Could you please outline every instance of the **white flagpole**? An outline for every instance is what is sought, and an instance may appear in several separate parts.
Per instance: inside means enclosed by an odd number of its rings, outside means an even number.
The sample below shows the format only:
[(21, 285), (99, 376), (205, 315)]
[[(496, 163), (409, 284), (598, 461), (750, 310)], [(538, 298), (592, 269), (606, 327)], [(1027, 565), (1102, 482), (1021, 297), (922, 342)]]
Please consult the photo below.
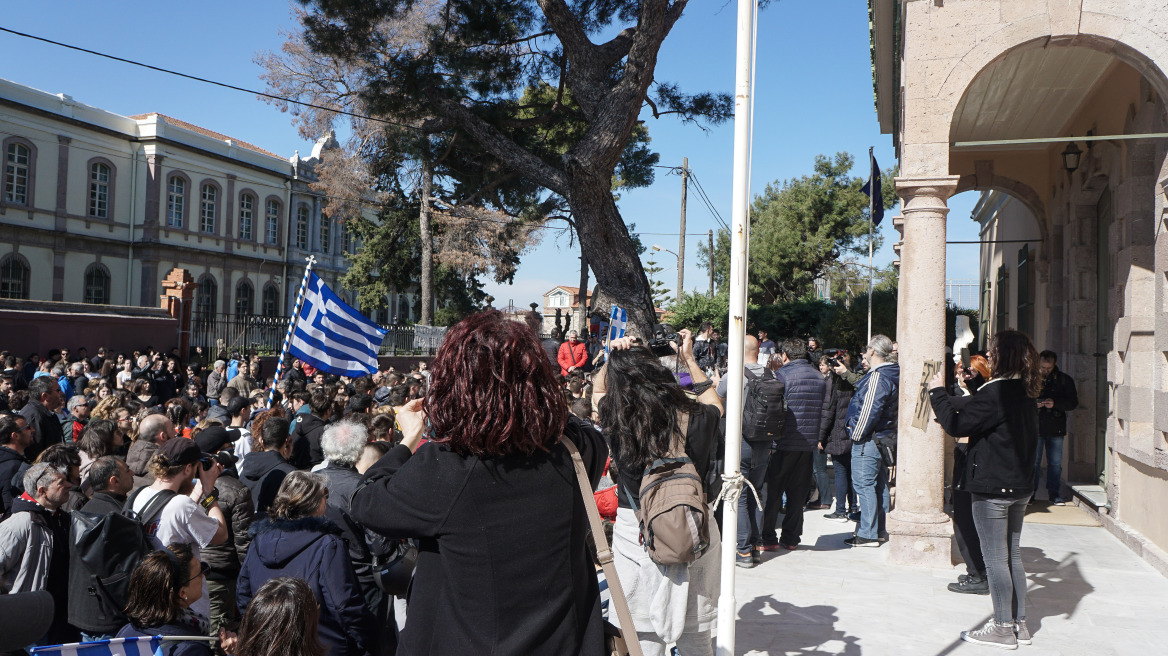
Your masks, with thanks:
[(870, 344), (872, 337), (872, 320), (873, 274), (873, 246), (874, 224), (874, 213), (877, 206), (875, 176), (879, 174), (872, 165), (873, 159), (873, 147), (869, 148), (869, 158), (870, 178), (869, 182), (870, 212), (869, 255), (868, 271), (869, 275), (868, 304), (867, 329), (867, 339)]
[(723, 522), (717, 630), (717, 656), (732, 656), (735, 652), (735, 622), (737, 614), (735, 594), (735, 557), (737, 542), (738, 497), (742, 492), (740, 469), (744, 364), (744, 344), (746, 327), (748, 238), (750, 195), (749, 185), (752, 133), (753, 64), (757, 0), (738, 0), (734, 136), (734, 147), (730, 285), (730, 319), (728, 345), (726, 420)]
[(289, 322), (289, 326), (283, 343), (272, 386), (269, 392), (267, 407), (271, 408), (274, 397), (274, 393), (284, 369), (286, 357), (290, 346), (290, 341), (300, 314), (304, 296), (312, 268), (316, 261), (314, 255), (306, 258), (307, 264), (303, 279), (294, 305), (294, 309)]

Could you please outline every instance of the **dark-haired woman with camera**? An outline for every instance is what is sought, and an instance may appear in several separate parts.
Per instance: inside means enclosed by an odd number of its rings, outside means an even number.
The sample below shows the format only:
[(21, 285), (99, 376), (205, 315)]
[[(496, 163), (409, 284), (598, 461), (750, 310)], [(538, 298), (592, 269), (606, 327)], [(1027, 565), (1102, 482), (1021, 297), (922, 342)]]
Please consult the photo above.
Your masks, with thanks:
[(679, 652), (687, 656), (713, 655), (712, 632), (717, 620), (720, 538), (713, 512), (709, 513), (709, 549), (692, 563), (663, 566), (652, 560), (640, 541), (639, 523), (633, 504), (640, 505), (641, 478), (647, 466), (669, 455), (674, 444), (683, 443), (685, 452), (704, 482), (720, 442), (722, 405), (718, 397), (693, 355), (693, 335), (687, 330), (679, 331), (678, 359), (689, 368), (698, 397), (691, 397), (680, 387), (672, 372), (649, 350), (626, 338), (612, 340), (608, 364), (597, 375), (596, 392), (604, 391), (597, 403), (600, 420), (611, 449), (613, 468), (617, 470), (618, 507), (613, 536), (614, 559), (644, 656), (664, 656), (670, 643), (676, 643)]
[(1038, 418), (1035, 400), (1042, 389), (1038, 354), (1028, 336), (1018, 331), (1006, 330), (996, 334), (990, 341), (987, 357), (992, 376), (971, 397), (952, 397), (945, 391), (945, 374), (939, 371), (930, 382), (930, 399), (937, 421), (950, 436), (969, 438), (966, 466), (954, 485), (972, 495), (972, 511), (986, 566), (994, 615), (982, 628), (963, 632), (960, 637), (967, 642), (1008, 649), (1031, 642), (1026, 620), (1026, 575), (1021, 557), (1020, 538), (1027, 503), (1033, 491), (1033, 469), (1038, 437)]

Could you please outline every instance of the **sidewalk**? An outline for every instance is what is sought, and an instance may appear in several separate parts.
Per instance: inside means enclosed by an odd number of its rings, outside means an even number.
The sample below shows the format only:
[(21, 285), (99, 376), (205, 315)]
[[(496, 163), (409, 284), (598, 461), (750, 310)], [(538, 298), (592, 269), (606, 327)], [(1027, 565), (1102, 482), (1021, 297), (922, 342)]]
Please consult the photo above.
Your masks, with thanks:
[[(824, 511), (807, 511), (802, 546), (795, 552), (764, 553), (762, 564), (752, 569), (737, 569), (736, 594), (738, 609), (736, 652), (743, 655), (795, 656), (934, 656), (992, 654), (1001, 650), (963, 643), (959, 631), (981, 626), (993, 614), (989, 596), (955, 594), (945, 589), (965, 568), (932, 570), (887, 564), (887, 548), (848, 548), (841, 542), (850, 535), (854, 525), (823, 520)], [(1085, 512), (1073, 506), (1048, 509), (1038, 503), (1022, 532), (1023, 555), (1030, 584), (1028, 622), (1034, 637), (1032, 646), (1020, 646), (1018, 652), (1033, 656), (1124, 656), (1168, 653), (1168, 581), (1104, 529), (1095, 526)], [(1044, 524), (1060, 516), (1077, 525)]]

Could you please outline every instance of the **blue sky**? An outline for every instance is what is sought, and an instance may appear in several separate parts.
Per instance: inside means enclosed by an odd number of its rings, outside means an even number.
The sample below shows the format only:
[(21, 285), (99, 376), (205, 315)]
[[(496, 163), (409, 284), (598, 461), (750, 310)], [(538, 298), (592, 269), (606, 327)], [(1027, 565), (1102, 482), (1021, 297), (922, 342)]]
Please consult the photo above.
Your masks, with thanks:
[[(752, 191), (758, 193), (767, 183), (809, 173), (815, 155), (850, 151), (864, 170), (864, 155), (870, 145), (883, 168), (895, 163), (892, 136), (880, 134), (873, 103), (867, 14), (865, 4), (846, 0), (781, 0), (759, 14)], [(1, 26), (245, 87), (261, 89), (260, 68), (251, 61), (258, 51), (279, 49), (282, 31), (294, 29), (286, 0), (208, 1), (197, 3), (134, 1), (118, 2), (115, 10), (107, 3), (6, 2)], [(1, 77), (126, 115), (156, 111), (248, 141), (279, 154), (308, 153), (312, 145), (301, 140), (286, 114), (248, 94), (223, 89), (0, 33)], [(694, 0), (667, 40), (658, 59), (657, 80), (679, 83), (684, 91), (731, 91), (734, 83), (735, 2)], [(661, 165), (678, 166), (684, 157), (724, 220), (730, 221), (732, 161), (732, 124), (706, 130), (666, 117), (655, 121), (647, 111), (645, 116)], [(549, 230), (542, 243), (524, 258), (513, 285), (486, 285), (499, 304), (542, 302), (541, 294), (556, 285), (578, 285), (578, 250)], [(653, 186), (624, 192), (619, 205), (625, 219), (644, 233), (643, 241), (677, 251), (681, 179), (661, 169)], [(977, 240), (977, 225), (968, 218), (978, 195), (969, 191), (950, 200), (949, 240)], [(979, 274), (977, 245), (949, 246), (948, 278), (973, 279)], [(686, 238), (686, 289), (707, 289), (708, 273), (697, 265), (697, 236)], [(686, 233), (704, 233), (718, 224), (691, 189)], [(895, 231), (888, 220), (880, 227), (886, 242), (875, 258), (878, 265), (891, 261)], [(677, 278), (673, 255), (658, 254), (661, 277), (672, 289)]]

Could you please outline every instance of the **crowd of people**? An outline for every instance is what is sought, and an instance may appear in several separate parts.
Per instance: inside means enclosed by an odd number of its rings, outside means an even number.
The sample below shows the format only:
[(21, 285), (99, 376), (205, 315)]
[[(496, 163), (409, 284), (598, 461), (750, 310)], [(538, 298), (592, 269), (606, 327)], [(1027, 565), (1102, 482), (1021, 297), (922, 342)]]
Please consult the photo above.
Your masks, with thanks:
[[(727, 349), (709, 322), (691, 331), (658, 326), (652, 339), (617, 338), (601, 348), (591, 336), (540, 337), (537, 315), (525, 325), (488, 310), (451, 327), (433, 362), (356, 378), (336, 377), (295, 360), (279, 378), (264, 375), (262, 361), (231, 352), (209, 361), (197, 350), (186, 362), (177, 354), (56, 351), (23, 359), (0, 352), (0, 593), (50, 592), (57, 612), (37, 645), (148, 635), (209, 636), (217, 641), (182, 643), (176, 654), (605, 654), (606, 622), (618, 621), (602, 598), (594, 543), (567, 442), (578, 450), (602, 515), (633, 623), (642, 654), (712, 655), (719, 587), (720, 532), (737, 532), (736, 565), (752, 569), (766, 552), (799, 549), (807, 510), (826, 510), (825, 519), (854, 525), (847, 547), (883, 546), (895, 464), (899, 377), (896, 342), (877, 334), (857, 355), (797, 336), (772, 341), (764, 328), (745, 336), (742, 407), (727, 408)], [(1038, 355), (1026, 336), (1008, 331), (995, 336), (988, 350), (929, 383), (937, 422), (959, 442), (953, 494), (955, 528), (968, 571), (950, 590), (991, 595), (995, 615), (985, 627), (961, 634), (965, 640), (1000, 646), (1026, 641), (1025, 576), (1017, 550), (1023, 513), (1038, 484), (1044, 442), (1052, 501), (1061, 502), (1058, 464), (1066, 412), (1075, 407), (1074, 387), (1048, 351)], [(690, 477), (704, 507), (721, 488), (727, 412), (742, 412), (741, 472), (752, 488), (739, 497), (738, 525), (726, 528), (712, 507), (678, 515), (694, 529), (680, 556), (653, 541), (673, 539), (664, 523), (654, 533), (650, 487)], [(79, 530), (130, 517), (149, 541), (119, 595), (86, 583)]]

